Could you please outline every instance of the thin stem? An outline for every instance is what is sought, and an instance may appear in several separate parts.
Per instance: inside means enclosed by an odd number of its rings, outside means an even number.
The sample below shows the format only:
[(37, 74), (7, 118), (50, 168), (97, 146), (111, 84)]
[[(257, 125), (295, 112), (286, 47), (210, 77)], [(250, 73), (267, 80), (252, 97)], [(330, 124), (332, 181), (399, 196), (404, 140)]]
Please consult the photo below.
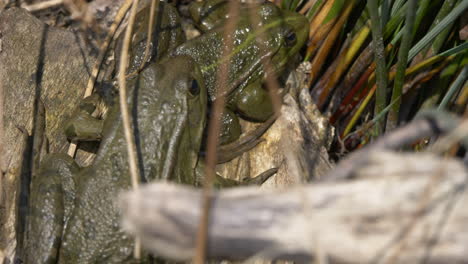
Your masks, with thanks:
[(160, 1), (156, 0), (151, 0), (150, 12), (148, 29), (147, 32), (147, 37), (145, 49), (143, 59), (141, 63), (137, 69), (133, 72), (127, 75), (126, 78), (132, 77), (137, 75), (138, 73), (142, 71), (145, 66), (149, 56), (150, 51), (151, 41), (153, 37), (154, 18), (155, 10), (158, 9)]
[[(202, 200), (202, 211), (196, 237), (196, 248), (193, 260), (193, 264), (201, 264), (205, 263), (207, 243), (208, 224), (209, 220), (213, 189), (213, 183), (215, 176), (215, 167), (217, 163), (217, 154), (218, 138), (221, 126), (220, 121), (225, 103), (224, 93), (225, 95), (225, 89), (228, 85), (228, 70), (229, 62), (220, 64), (218, 69), (217, 76), (216, 100), (213, 102), (213, 106), (208, 126), (208, 133), (205, 175)], [(228, 13), (231, 14), (230, 19), (227, 20), (224, 35), (225, 44), (222, 54), (222, 58), (229, 56), (233, 49), (233, 34), (237, 21), (239, 13), (239, 2), (236, 0), (229, 1)]]
[[(278, 92), (280, 88), (277, 78), (271, 63), (271, 56), (266, 56), (261, 62), (265, 73), (266, 79), (265, 81), (273, 108), (274, 116), (279, 117), (281, 111), (282, 99)], [(260, 30), (259, 26), (260, 22), (258, 17), (255, 11), (257, 7), (257, 3), (253, 2), (252, 4), (252, 8), (249, 9), (249, 14), (252, 25), (254, 31), (258, 31), (259, 33), (258, 38), (256, 38), (256, 44), (259, 46), (260, 52), (263, 56), (269, 53), (269, 48), (265, 46), (266, 40), (266, 35), (264, 31)]]
[(4, 122), (4, 96), (3, 81), (0, 75), (0, 171), (0, 204), (4, 203), (3, 202), (3, 179), (4, 174), (6, 171), (6, 166), (4, 158), (5, 147), (5, 143)]
[(442, 110), (445, 109), (449, 102), (453, 97), (456, 93), (463, 85), (466, 82), (468, 74), (468, 66), (464, 66), (464, 67), (456, 79), (452, 84), (442, 100), (439, 106), (438, 105), (438, 110)]
[[(382, 27), (379, 15), (378, 8), (378, 0), (367, 0), (367, 6), (371, 19), (371, 26), (374, 46), (374, 56), (376, 63), (376, 79), (377, 85), (376, 96), (376, 100), (374, 112), (374, 115), (378, 115), (385, 108), (387, 99), (387, 69), (385, 59), (385, 53), (382, 32)], [(379, 135), (384, 131), (384, 125), (382, 121), (379, 121), (376, 125), (375, 137)]]
[(415, 17), (417, 2), (416, 0), (408, 0), (408, 7), (406, 11), (405, 26), (403, 30), (403, 37), (401, 45), (399, 51), (398, 56), (398, 60), (391, 101), (394, 102), (390, 112), (389, 113), (387, 121), (387, 129), (393, 129), (397, 126), (398, 118), (401, 102), (401, 98), (402, 90), (405, 78), (405, 72), (408, 61), (408, 55), (411, 44), (413, 37), (413, 28), (415, 20)]
[[(133, 189), (136, 190), (138, 186), (139, 173), (137, 166), (136, 148), (134, 138), (131, 127), (131, 118), (128, 107), (126, 85), (126, 71), (128, 63), (128, 51), (134, 22), (138, 5), (138, 0), (133, 0), (132, 8), (130, 14), (129, 21), (125, 32), (123, 45), (120, 62), (118, 79), (119, 87), (119, 99), (122, 117), (124, 133), (126, 142), (131, 181)], [(141, 256), (140, 244), (140, 240), (136, 237), (135, 243), (134, 257), (139, 260)]]

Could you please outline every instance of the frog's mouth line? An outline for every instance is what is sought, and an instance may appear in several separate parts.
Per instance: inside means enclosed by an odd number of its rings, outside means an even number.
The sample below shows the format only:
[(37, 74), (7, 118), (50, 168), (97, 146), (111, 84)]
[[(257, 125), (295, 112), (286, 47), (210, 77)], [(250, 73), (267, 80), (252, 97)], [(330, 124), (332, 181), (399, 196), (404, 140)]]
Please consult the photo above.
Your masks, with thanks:
[[(168, 147), (165, 158), (162, 172), (161, 177), (162, 180), (168, 181), (174, 173), (175, 167), (177, 164), (177, 156), (179, 148), (179, 144), (181, 141), (183, 135), (184, 129), (187, 124), (188, 120), (188, 114), (179, 115), (176, 120), (176, 124), (173, 130), (173, 132), (170, 138)], [(188, 107), (184, 107), (183, 111), (187, 114)]]

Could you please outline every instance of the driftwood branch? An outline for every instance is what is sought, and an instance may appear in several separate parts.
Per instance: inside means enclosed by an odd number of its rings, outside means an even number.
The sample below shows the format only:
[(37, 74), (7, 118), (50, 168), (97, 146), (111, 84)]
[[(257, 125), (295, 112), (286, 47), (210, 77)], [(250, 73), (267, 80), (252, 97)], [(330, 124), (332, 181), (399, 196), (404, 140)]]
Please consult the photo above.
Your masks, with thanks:
[[(318, 256), (326, 257), (333, 262), (346, 263), (390, 262), (411, 263), (426, 261), (430, 263), (461, 263), (468, 259), (468, 233), (467, 214), (468, 198), (465, 192), (467, 174), (464, 165), (456, 160), (444, 160), (429, 154), (381, 153), (372, 157), (365, 168), (356, 171), (357, 179), (348, 182), (311, 184), (286, 190), (259, 190), (255, 188), (242, 188), (220, 191), (214, 195), (208, 242), (208, 257), (220, 259), (247, 259), (255, 256), (268, 259), (287, 259), (302, 262), (309, 262)], [(191, 258), (195, 247), (195, 235), (200, 212), (201, 191), (188, 187), (160, 183), (142, 187), (139, 191), (123, 194), (121, 201), (125, 229), (141, 238), (144, 246), (157, 255), (177, 260), (187, 260)]]
[(453, 130), (460, 124), (458, 117), (446, 112), (433, 110), (424, 112), (417, 117), (414, 121), (391, 132), (383, 136), (369, 146), (359, 150), (355, 151), (343, 160), (340, 161), (339, 166), (329, 172), (322, 180), (333, 181), (353, 177), (352, 173), (357, 169), (365, 165), (371, 155), (376, 152), (387, 150), (396, 150), (400, 148), (413, 143), (424, 138), (435, 137)]

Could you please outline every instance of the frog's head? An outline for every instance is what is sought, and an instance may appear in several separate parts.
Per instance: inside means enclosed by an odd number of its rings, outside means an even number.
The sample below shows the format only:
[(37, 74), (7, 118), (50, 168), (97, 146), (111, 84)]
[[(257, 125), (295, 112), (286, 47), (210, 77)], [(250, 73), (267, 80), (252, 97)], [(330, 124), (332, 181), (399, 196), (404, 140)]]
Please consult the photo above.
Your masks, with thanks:
[[(177, 47), (172, 56), (187, 55), (192, 57), (201, 68), (212, 101), (218, 96), (216, 83), (218, 67), (224, 64), (229, 64), (228, 88), (224, 90), (225, 95), (231, 93), (238, 87), (244, 87), (264, 75), (261, 67), (264, 56), (270, 56), (275, 73), (281, 73), (290, 59), (297, 54), (307, 39), (308, 33), (308, 21), (304, 16), (288, 11), (282, 10), (270, 2), (256, 5), (242, 5), (233, 31), (228, 39), (226, 33), (229, 20), (220, 18), (230, 17), (226, 13), (230, 8), (218, 7), (220, 4), (227, 3), (220, 0), (213, 0), (207, 9), (204, 19), (214, 22), (209, 26), (210, 30), (196, 38), (192, 39)], [(226, 41), (231, 41), (232, 47), (228, 54), (224, 55), (224, 48), (228, 45)]]
[(175, 101), (184, 106), (179, 114), (180, 126), (181, 131), (175, 129), (172, 135), (168, 135), (172, 141), (177, 143), (177, 149), (172, 150), (168, 149), (166, 161), (172, 160), (177, 162), (173, 164), (165, 164), (165, 166), (173, 167), (174, 171), (169, 177), (177, 177), (173, 179), (180, 183), (193, 184), (195, 180), (195, 168), (196, 168), (203, 135), (203, 131), (206, 123), (208, 96), (201, 72), (192, 58), (185, 56), (179, 56), (169, 59), (164, 65), (167, 65), (166, 70), (170, 76), (174, 92), (179, 95), (174, 96)]
[(159, 63), (151, 65), (139, 74), (138, 89), (134, 92), (138, 98), (137, 107), (139, 133), (141, 137), (141, 150), (145, 172), (149, 179), (163, 179), (167, 180), (175, 178), (182, 183), (190, 183), (196, 166), (206, 120), (207, 108), (207, 93), (201, 73), (191, 57), (185, 56), (179, 56), (172, 58), (164, 59)]
[(269, 2), (258, 6), (256, 13), (258, 17), (256, 20), (258, 21), (257, 29), (258, 33), (252, 35), (256, 36), (256, 41), (263, 42), (259, 47), (265, 47), (265, 53), (271, 53), (271, 64), (275, 71), (277, 73), (281, 72), (284, 68), (289, 60), (296, 55), (307, 41), (309, 29), (308, 20), (303, 16), (297, 13), (281, 9)]

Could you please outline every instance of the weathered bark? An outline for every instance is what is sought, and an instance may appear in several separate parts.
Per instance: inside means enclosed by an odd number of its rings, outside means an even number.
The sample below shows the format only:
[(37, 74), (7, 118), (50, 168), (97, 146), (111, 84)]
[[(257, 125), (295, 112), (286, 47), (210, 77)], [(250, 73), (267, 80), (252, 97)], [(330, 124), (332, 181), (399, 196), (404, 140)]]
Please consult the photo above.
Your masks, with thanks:
[[(240, 180), (250, 175), (252, 177), (272, 168), (278, 168), (278, 172), (264, 183), (262, 187), (283, 187), (292, 186), (323, 177), (333, 167), (328, 156), (328, 152), (333, 136), (333, 129), (329, 124), (328, 119), (322, 115), (312, 100), (307, 82), (307, 77), (310, 70), (306, 69), (311, 63), (304, 63), (290, 77), (286, 85), (289, 89), (289, 93), (284, 96), (281, 114), (275, 122), (262, 137), (263, 141), (250, 151), (244, 153), (239, 157), (227, 163), (217, 166), (218, 172), (225, 177)], [(243, 125), (244, 132), (254, 129), (257, 125), (244, 120)]]
[(46, 135), (49, 140), (51, 152), (64, 152), (69, 145), (62, 130), (63, 121), (69, 118), (78, 101), (83, 95), (93, 61), (92, 57), (87, 56), (87, 52), (78, 35), (72, 32), (47, 26), (24, 10), (16, 8), (12, 8), (1, 12), (0, 17), (0, 38), (1, 43), (0, 60), (0, 81), (3, 88), (4, 103), (3, 110), (4, 121), (3, 158), (1, 162), (3, 186), (1, 192), (3, 196), (0, 208), (0, 247), (10, 259), (14, 253), (16, 242), (16, 235), (15, 231), (17, 206), (17, 190), (20, 176), (30, 169), (30, 149), (26, 144), (24, 136), (17, 127), (24, 127), (31, 134), (37, 111), (37, 99), (41, 99), (45, 106), (46, 112)]
[[(244, 259), (257, 256), (269, 259), (288, 259), (310, 263), (311, 259), (327, 257), (332, 263), (367, 263), (371, 262), (412, 263), (427, 261), (426, 263), (466, 263), (468, 258), (468, 231), (467, 216), (468, 196), (466, 192), (467, 170), (461, 162), (451, 159), (442, 159), (429, 154), (376, 153), (371, 154), (367, 166), (356, 170), (357, 180), (335, 183), (317, 183), (282, 191), (276, 190), (260, 191), (256, 188), (241, 188), (222, 191), (215, 193), (209, 228), (208, 254), (209, 258)], [(158, 255), (178, 260), (189, 260), (194, 252), (195, 235), (199, 219), (201, 191), (192, 188), (160, 183), (143, 187), (138, 191), (125, 194), (121, 200), (124, 217), (124, 228), (141, 238), (144, 245)]]

